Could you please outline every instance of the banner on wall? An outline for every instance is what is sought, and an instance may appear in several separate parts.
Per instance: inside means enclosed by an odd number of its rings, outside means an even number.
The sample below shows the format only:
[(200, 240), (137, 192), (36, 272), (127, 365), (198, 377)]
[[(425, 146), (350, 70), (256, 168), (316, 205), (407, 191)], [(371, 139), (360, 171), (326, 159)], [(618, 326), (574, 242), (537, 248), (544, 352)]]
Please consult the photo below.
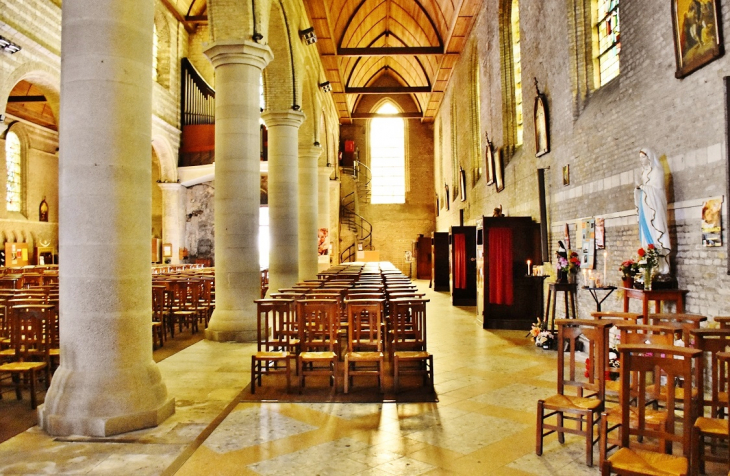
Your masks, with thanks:
[(580, 226), (581, 246), (581, 268), (592, 269), (594, 268), (595, 258), (595, 220), (591, 217), (590, 219), (581, 220)]

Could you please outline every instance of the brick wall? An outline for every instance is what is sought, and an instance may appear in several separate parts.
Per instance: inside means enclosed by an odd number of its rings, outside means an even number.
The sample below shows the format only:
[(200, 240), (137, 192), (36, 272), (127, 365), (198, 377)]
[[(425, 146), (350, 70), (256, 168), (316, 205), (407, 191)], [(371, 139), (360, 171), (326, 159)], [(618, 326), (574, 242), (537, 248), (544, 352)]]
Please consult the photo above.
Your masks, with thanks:
[[(711, 315), (726, 314), (730, 306), (730, 282), (726, 267), (726, 248), (703, 248), (699, 237), (702, 201), (726, 194), (723, 93), (722, 77), (730, 70), (730, 59), (724, 56), (683, 79), (676, 79), (671, 12), (667, 3), (660, 0), (621, 1), (621, 74), (603, 88), (596, 89), (590, 52), (586, 53), (586, 40), (590, 38), (590, 25), (585, 25), (586, 4), (579, 0), (566, 0), (555, 2), (520, 2), (522, 69), (524, 100), (524, 142), (505, 165), (505, 189), (501, 194), (481, 180), (467, 194), (467, 202), (451, 202), (451, 211), (441, 208), (436, 227), (441, 232), (458, 223), (459, 209), (463, 207), (467, 225), (502, 203), (506, 215), (539, 217), (536, 169), (546, 168), (551, 253), (568, 223), (574, 241), (577, 221), (585, 217), (605, 217), (609, 281), (619, 281), (618, 264), (636, 253), (639, 243), (633, 200), (634, 176), (639, 173), (638, 151), (644, 146), (655, 150), (665, 165), (674, 272), (681, 288), (688, 289), (687, 311)], [(499, 34), (499, 0), (486, 0), (467, 44), (476, 46), (480, 57), (481, 91), (480, 104), (482, 133), (488, 132), (497, 147), (503, 146), (503, 86)], [(469, 63), (464, 56), (456, 68), (437, 120), (442, 122), (444, 146), (435, 148), (435, 167), (443, 172), (442, 182), (452, 184), (451, 119), (450, 112), (455, 101), (457, 110), (467, 110), (467, 95), (454, 92), (463, 91), (469, 80)], [(538, 79), (541, 91), (548, 96), (551, 153), (535, 158), (533, 111), (534, 92), (533, 77)], [(469, 175), (463, 131), (469, 130), (468, 118), (459, 115), (456, 126), (458, 159)], [(596, 307), (591, 297), (580, 291), (580, 314), (584, 316)], [(723, 30), (728, 31), (730, 20), (729, 6), (723, 5)], [(562, 169), (569, 164), (571, 185), (563, 186)], [(620, 309), (620, 303), (611, 297), (603, 309)], [(603, 271), (603, 253), (597, 253), (596, 268)], [(443, 183), (435, 183), (436, 189), (443, 197)]]

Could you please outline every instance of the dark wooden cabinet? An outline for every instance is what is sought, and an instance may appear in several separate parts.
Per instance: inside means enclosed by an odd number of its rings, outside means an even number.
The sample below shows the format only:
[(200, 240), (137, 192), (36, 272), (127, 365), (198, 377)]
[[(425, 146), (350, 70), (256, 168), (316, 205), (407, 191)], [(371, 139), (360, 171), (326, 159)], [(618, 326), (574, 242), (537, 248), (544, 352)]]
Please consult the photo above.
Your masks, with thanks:
[(528, 276), (527, 259), (534, 265), (541, 263), (540, 225), (533, 221), (531, 217), (484, 217), (482, 225), (482, 248), (479, 255), (483, 254), (483, 277), (479, 283), (484, 286), (479, 293), (483, 300), (483, 328), (488, 329), (522, 329), (529, 330), (538, 317), (543, 316), (543, 277)]
[(431, 239), (432, 253), (432, 281), (434, 291), (450, 291), (449, 248), (449, 234), (446, 232), (434, 232)]
[(416, 261), (417, 265), (416, 274), (417, 279), (430, 279), (431, 275), (431, 238), (420, 235), (419, 236), (416, 243)]
[(451, 252), (451, 280), (452, 304), (456, 306), (476, 306), (477, 302), (476, 275), (476, 226), (455, 226), (451, 228), (450, 236)]

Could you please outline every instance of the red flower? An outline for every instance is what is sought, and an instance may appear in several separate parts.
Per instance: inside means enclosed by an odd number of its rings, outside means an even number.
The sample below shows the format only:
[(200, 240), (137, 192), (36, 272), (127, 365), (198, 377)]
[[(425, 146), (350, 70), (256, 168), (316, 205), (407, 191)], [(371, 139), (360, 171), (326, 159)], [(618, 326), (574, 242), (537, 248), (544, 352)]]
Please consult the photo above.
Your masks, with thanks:
[(648, 244), (647, 248), (649, 249), (647, 250), (653, 250), (655, 249), (655, 245), (653, 244)]
[(641, 257), (644, 257), (646, 255), (646, 251), (642, 248), (641, 247), (638, 251), (638, 255)]

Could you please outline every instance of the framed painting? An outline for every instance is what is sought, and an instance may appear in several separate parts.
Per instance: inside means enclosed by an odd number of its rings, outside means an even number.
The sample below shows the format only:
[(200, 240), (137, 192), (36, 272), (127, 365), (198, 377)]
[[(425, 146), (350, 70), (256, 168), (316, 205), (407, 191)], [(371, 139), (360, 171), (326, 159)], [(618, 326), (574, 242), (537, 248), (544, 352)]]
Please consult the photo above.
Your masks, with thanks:
[(493, 148), (492, 144), (487, 135), (486, 140), (486, 150), (485, 154), (486, 158), (486, 173), (487, 171), (486, 180), (486, 185), (491, 185), (495, 182), (494, 159)]
[(534, 113), (535, 136), (536, 150), (536, 158), (549, 153), (549, 120), (546, 99), (544, 95), (538, 92), (535, 98)]
[(676, 64), (675, 78), (683, 78), (725, 54), (721, 34), (721, 24), (719, 0), (671, 0)]
[(569, 165), (565, 165), (564, 167), (563, 165), (562, 171), (563, 185), (566, 186), (570, 185), (570, 174)]
[(450, 199), (449, 188), (448, 184), (445, 184), (445, 205), (447, 212), (450, 208)]
[(495, 149), (494, 158), (494, 164), (495, 176), (496, 188), (497, 192), (501, 192), (504, 188), (504, 172), (503, 159), (502, 148)]

